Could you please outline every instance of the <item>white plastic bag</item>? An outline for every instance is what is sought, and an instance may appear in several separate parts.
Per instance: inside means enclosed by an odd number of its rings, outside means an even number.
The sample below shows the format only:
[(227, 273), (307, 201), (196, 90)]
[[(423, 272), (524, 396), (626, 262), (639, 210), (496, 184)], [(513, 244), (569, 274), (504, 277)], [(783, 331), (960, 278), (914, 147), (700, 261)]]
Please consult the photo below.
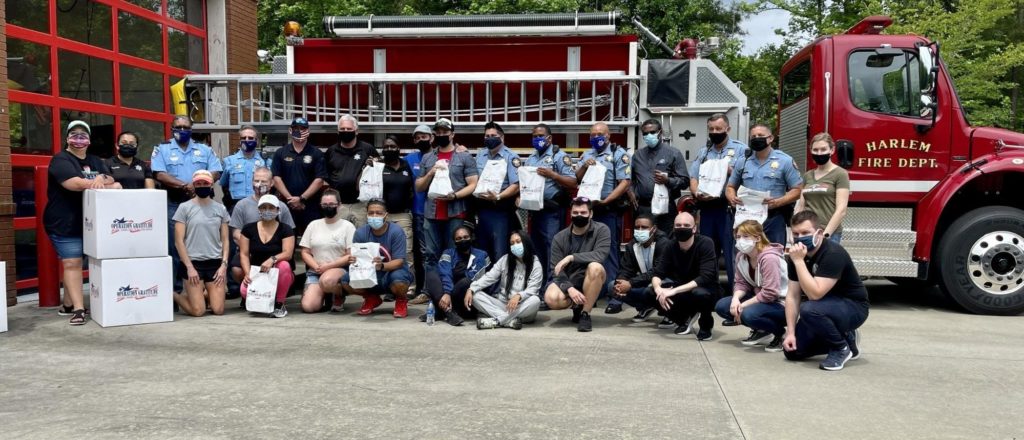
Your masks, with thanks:
[(479, 176), (473, 195), (481, 195), (487, 193), (499, 194), (507, 173), (507, 162), (503, 159), (497, 160), (488, 160)]
[(744, 186), (740, 186), (736, 196), (742, 201), (742, 204), (737, 204), (733, 229), (746, 220), (754, 220), (763, 224), (767, 217), (768, 213), (768, 207), (763, 201), (771, 195), (766, 191), (759, 191), (750, 189)]
[(431, 199), (443, 198), (454, 192), (450, 177), (450, 173), (447, 165), (447, 161), (439, 161), (438, 163), (444, 164), (443, 167), (439, 168), (435, 173), (428, 190), (427, 197)]
[(359, 193), (358, 200), (362, 202), (367, 202), (373, 199), (379, 199), (383, 197), (383, 180), (382, 176), (384, 165), (382, 162), (374, 162), (372, 166), (363, 167), (359, 182)]
[(698, 181), (698, 193), (714, 197), (721, 197), (728, 177), (728, 169), (730, 162), (729, 158), (717, 159), (707, 160), (700, 165)]
[(602, 200), (601, 193), (604, 185), (605, 175), (607, 171), (606, 167), (600, 164), (595, 164), (588, 167), (579, 186), (577, 197), (585, 197), (593, 201)]
[(660, 215), (669, 213), (670, 196), (666, 185), (660, 184), (656, 184), (654, 188), (653, 196), (651, 204), (651, 211), (653, 215)]
[(524, 166), (519, 168), (520, 200), (520, 208), (525, 210), (538, 211), (544, 209), (544, 192), (546, 183), (546, 179), (537, 173), (537, 167)]
[(261, 272), (260, 266), (250, 266), (249, 276), (251, 281), (247, 286), (246, 299), (245, 303), (247, 311), (251, 312), (268, 314), (273, 312), (275, 303), (278, 277), (278, 268), (272, 268), (266, 273)]
[(379, 256), (379, 243), (354, 243), (350, 248), (351, 254), (356, 260), (349, 266), (349, 286), (356, 289), (367, 289), (377, 286), (377, 273), (373, 259)]

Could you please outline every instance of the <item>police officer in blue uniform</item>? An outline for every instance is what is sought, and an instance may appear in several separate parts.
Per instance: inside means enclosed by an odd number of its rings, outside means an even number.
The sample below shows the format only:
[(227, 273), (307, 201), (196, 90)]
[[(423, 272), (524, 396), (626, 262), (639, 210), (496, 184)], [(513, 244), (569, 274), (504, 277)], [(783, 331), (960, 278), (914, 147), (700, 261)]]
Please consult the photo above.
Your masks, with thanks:
[(224, 158), (223, 165), (224, 170), (220, 178), (220, 184), (226, 195), (224, 199), (225, 205), (231, 213), (236, 202), (252, 195), (254, 191), (252, 184), (254, 169), (268, 165), (257, 151), (259, 135), (257, 130), (249, 125), (239, 129), (240, 147), (236, 153)]
[(510, 226), (516, 213), (515, 200), (519, 192), (518, 168), (522, 165), (522, 159), (504, 144), (504, 133), (500, 125), (492, 121), (484, 125), (484, 147), (479, 150), (476, 155), (477, 168), (481, 177), (488, 161), (499, 160), (505, 162), (506, 174), (499, 193), (486, 192), (474, 194), (478, 219), (476, 231), (478, 247), (487, 252), (492, 262), (496, 261), (509, 252), (509, 244), (507, 238), (512, 230)]
[(738, 187), (743, 186), (754, 190), (770, 192), (770, 197), (764, 200), (768, 210), (768, 217), (763, 223), (765, 233), (770, 242), (785, 245), (787, 236), (786, 227), (792, 214), (795, 203), (800, 197), (803, 186), (803, 180), (791, 156), (771, 147), (774, 138), (771, 129), (762, 123), (751, 127), (749, 146), (753, 154), (738, 161), (729, 179), (726, 192), (729, 202), (734, 205), (742, 203), (737, 196)]
[(609, 227), (611, 242), (611, 250), (603, 265), (605, 269), (607, 281), (616, 278), (620, 259), (619, 248), (622, 226), (622, 215), (629, 206), (627, 191), (631, 182), (630, 158), (625, 148), (612, 143), (608, 127), (605, 123), (599, 122), (592, 125), (590, 132), (590, 150), (582, 155), (580, 165), (576, 173), (577, 181), (581, 183), (588, 167), (599, 163), (607, 169), (601, 193), (602, 200), (592, 201), (594, 213), (592, 219)]
[(565, 219), (571, 191), (577, 187), (577, 182), (571, 159), (568, 154), (560, 150), (558, 146), (553, 144), (550, 127), (545, 124), (538, 124), (532, 130), (532, 146), (537, 151), (527, 158), (525, 165), (537, 168), (537, 174), (545, 179), (543, 210), (529, 212), (528, 228), (535, 247), (535, 251), (545, 271), (549, 266), (550, 247), (556, 233), (566, 227)]
[(193, 172), (200, 170), (208, 170), (216, 180), (222, 171), (221, 162), (209, 146), (192, 140), (192, 123), (189, 117), (177, 114), (172, 121), (172, 139), (157, 146), (153, 151), (151, 159), (151, 167), (156, 176), (156, 180), (166, 189), (168, 200), (169, 253), (174, 263), (174, 290), (179, 293), (182, 287), (181, 282), (182, 277), (177, 272), (179, 257), (174, 247), (174, 224), (173, 217), (180, 204), (190, 199), (194, 194), (194, 189), (191, 183)]
[(689, 170), (690, 180), (690, 191), (697, 200), (697, 208), (699, 212), (699, 233), (712, 239), (718, 254), (722, 256), (728, 280), (728, 292), (732, 292), (734, 276), (734, 263), (733, 210), (725, 196), (724, 185), (722, 192), (714, 195), (704, 194), (698, 191), (700, 168), (706, 161), (727, 159), (731, 162), (727, 173), (731, 174), (737, 160), (745, 155), (748, 147), (743, 143), (730, 138), (728, 134), (731, 129), (727, 115), (719, 112), (707, 118), (707, 127), (709, 135), (708, 145), (700, 149)]

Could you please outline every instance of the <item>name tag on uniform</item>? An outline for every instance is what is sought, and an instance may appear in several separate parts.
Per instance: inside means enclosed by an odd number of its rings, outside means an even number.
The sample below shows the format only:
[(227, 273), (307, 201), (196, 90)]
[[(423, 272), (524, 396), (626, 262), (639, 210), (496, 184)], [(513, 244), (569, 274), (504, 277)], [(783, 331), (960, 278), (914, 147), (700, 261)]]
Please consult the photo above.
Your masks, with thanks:
[(196, 157), (200, 157), (202, 153), (198, 150), (194, 150), (193, 156), (194, 155)]
[(171, 157), (170, 155), (170, 159), (173, 163), (174, 162), (178, 161), (178, 156), (172, 155)]

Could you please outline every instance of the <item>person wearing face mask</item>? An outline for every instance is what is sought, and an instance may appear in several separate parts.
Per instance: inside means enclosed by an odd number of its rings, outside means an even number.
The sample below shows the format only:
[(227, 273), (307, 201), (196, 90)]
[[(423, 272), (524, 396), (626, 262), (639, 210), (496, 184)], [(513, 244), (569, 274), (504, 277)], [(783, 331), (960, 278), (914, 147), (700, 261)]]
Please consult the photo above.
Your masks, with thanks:
[(751, 128), (749, 148), (754, 153), (749, 156), (739, 159), (735, 168), (729, 178), (726, 190), (726, 197), (733, 206), (743, 203), (737, 196), (740, 185), (754, 190), (768, 192), (770, 196), (762, 202), (767, 205), (768, 215), (763, 224), (765, 233), (772, 243), (785, 244), (787, 239), (786, 225), (793, 212), (794, 204), (800, 196), (804, 183), (792, 157), (785, 153), (771, 147), (774, 138), (771, 129), (763, 124), (756, 124)]
[[(413, 227), (413, 244), (412, 253), (414, 262), (415, 292), (421, 292), (410, 299), (410, 304), (424, 304), (430, 300), (423, 290), (423, 282), (425, 275), (423, 268), (423, 261), (424, 233), (423, 228), (424, 208), (426, 201), (426, 191), (419, 191), (414, 188), (415, 192), (412, 203)], [(413, 173), (414, 187), (415, 180), (421, 176), (420, 164), (427, 153), (431, 152), (433, 137), (430, 126), (420, 124), (412, 132), (414, 151), (406, 155), (405, 159)]]
[(720, 293), (718, 274), (717, 257), (712, 240), (696, 233), (694, 217), (690, 213), (682, 212), (675, 217), (673, 237), (676, 242), (656, 265), (649, 293), (656, 301), (656, 308), (677, 324), (674, 334), (678, 336), (692, 333), (694, 321), (699, 322), (699, 330), (696, 335), (697, 341), (711, 341), (714, 323), (712, 309)]
[[(258, 206), (258, 202), (262, 196), (269, 194), (273, 184), (273, 175), (270, 169), (265, 167), (259, 167), (254, 170), (252, 177), (253, 194), (239, 201), (231, 212), (231, 218), (229, 224), (232, 239), (237, 247), (241, 234), (241, 229), (246, 225), (260, 221), (260, 212)], [(230, 286), (228, 299), (236, 298), (240, 292), (233, 289), (240, 289), (240, 284), (245, 275), (241, 267), (240, 258), (236, 249), (230, 261), (231, 280), (239, 286)], [(294, 229), (295, 224), (287, 205), (278, 199), (279, 221)]]
[(813, 211), (823, 219), (828, 219), (825, 229), (825, 237), (837, 243), (841, 242), (842, 230), (842, 222), (846, 215), (850, 193), (850, 184), (848, 171), (840, 167), (830, 160), (835, 151), (835, 142), (828, 133), (819, 133), (810, 140), (810, 154), (817, 167), (804, 173), (803, 178), (805, 183), (799, 200), (796, 205), (795, 212), (807, 210)]
[(631, 169), (629, 156), (625, 148), (612, 142), (607, 124), (599, 122), (592, 125), (590, 132), (590, 143), (591, 149), (584, 153), (580, 160), (576, 173), (577, 181), (581, 183), (588, 167), (599, 163), (607, 168), (601, 193), (602, 200), (593, 201), (593, 219), (607, 227), (610, 234), (610, 250), (603, 264), (608, 279), (616, 279), (619, 265), (619, 247), (623, 213), (629, 204), (627, 194), (630, 184)]
[(424, 209), (424, 270), (428, 272), (436, 269), (440, 256), (445, 249), (454, 247), (453, 237), (455, 229), (462, 225), (467, 217), (466, 199), (471, 196), (476, 186), (478, 175), (476, 162), (470, 154), (457, 151), (454, 144), (455, 127), (449, 119), (441, 118), (433, 126), (435, 150), (426, 154), (421, 163), (421, 170), (415, 185), (417, 191), (428, 191), (435, 175), (439, 169), (448, 168), (453, 192), (447, 196), (427, 200)]
[(707, 128), (709, 135), (708, 145), (700, 149), (689, 170), (689, 189), (697, 200), (697, 207), (699, 214), (699, 233), (713, 240), (717, 254), (722, 256), (728, 282), (728, 288), (732, 289), (734, 281), (734, 247), (732, 230), (734, 221), (733, 211), (726, 198), (724, 185), (721, 194), (710, 195), (701, 193), (698, 189), (700, 181), (700, 166), (709, 160), (729, 160), (727, 175), (731, 174), (738, 159), (745, 156), (748, 147), (744, 144), (728, 136), (731, 129), (728, 116), (723, 113), (716, 113), (707, 118)]
[(645, 322), (655, 310), (653, 299), (645, 293), (652, 280), (656, 263), (662, 260), (665, 254), (674, 243), (658, 228), (652, 215), (648, 214), (639, 214), (634, 221), (633, 232), (633, 240), (621, 257), (620, 268), (616, 279), (609, 282), (608, 289), (611, 298), (634, 307), (638, 313), (631, 319), (635, 323)]
[(535, 151), (526, 161), (526, 166), (537, 167), (537, 174), (545, 179), (544, 194), (544, 208), (539, 211), (529, 211), (528, 229), (542, 267), (548, 269), (551, 244), (557, 232), (565, 227), (565, 220), (571, 191), (577, 188), (577, 181), (571, 158), (553, 142), (550, 127), (545, 124), (538, 124), (532, 130), (532, 145)]
[(350, 114), (345, 114), (338, 119), (338, 142), (327, 149), (325, 157), (330, 187), (338, 191), (341, 196), (339, 210), (341, 217), (353, 223), (357, 228), (366, 224), (366, 204), (358, 200), (359, 194), (359, 180), (364, 168), (372, 163), (371, 159), (379, 159), (380, 155), (374, 146), (358, 139), (358, 120)]
[(489, 161), (495, 160), (505, 162), (506, 174), (499, 193), (491, 193), (474, 194), (477, 219), (477, 228), (478, 246), (488, 252), (489, 257), (494, 260), (508, 253), (508, 243), (504, 238), (508, 236), (515, 212), (515, 200), (519, 192), (518, 168), (522, 165), (522, 160), (504, 144), (504, 132), (500, 125), (492, 121), (484, 125), (484, 146), (476, 153), (476, 168), (482, 172)]
[(367, 289), (357, 289), (350, 286), (348, 272), (342, 278), (341, 283), (344, 294), (364, 296), (364, 301), (358, 312), (359, 315), (369, 315), (384, 302), (380, 295), (389, 293), (395, 296), (395, 304), (393, 314), (394, 318), (406, 318), (408, 311), (407, 291), (413, 280), (405, 262), (407, 257), (406, 236), (402, 229), (395, 223), (388, 221), (388, 212), (385, 202), (380, 199), (372, 199), (366, 203), (367, 224), (358, 228), (353, 237), (353, 243), (378, 243), (380, 247), (380, 255), (373, 260), (377, 276), (377, 283), (375, 287)]
[[(538, 295), (543, 281), (543, 269), (535, 255), (532, 242), (524, 231), (516, 230), (509, 235), (510, 253), (502, 256), (484, 275), (473, 281), (464, 298), (467, 309), (474, 307), (489, 317), (477, 319), (477, 326), (479, 330), (503, 327), (518, 330), (522, 328), (522, 324), (534, 322), (541, 302)], [(497, 290), (490, 294), (485, 290), (499, 282)]]
[(323, 192), (320, 200), (321, 218), (310, 223), (300, 241), (301, 257), (306, 267), (306, 279), (301, 302), (302, 312), (311, 313), (322, 311), (329, 307), (333, 313), (343, 311), (344, 298), (340, 282), (352, 260), (349, 249), (353, 241), (355, 226), (337, 215), (340, 196), (336, 190), (328, 189)]
[(208, 170), (196, 170), (191, 180), (191, 185), (194, 190), (194, 197), (180, 205), (172, 218), (175, 234), (174, 244), (182, 266), (178, 270), (184, 282), (185, 294), (174, 294), (174, 301), (186, 314), (197, 317), (205, 314), (208, 303), (212, 314), (223, 315), (224, 309), (229, 250), (228, 245), (228, 228), (229, 216), (225, 207), (213, 199), (213, 183), (215, 179)]
[(752, 220), (748, 220), (741, 223), (735, 230), (737, 276), (732, 295), (721, 298), (715, 306), (716, 313), (723, 318), (732, 320), (751, 329), (747, 338), (740, 343), (745, 346), (754, 346), (767, 344), (765, 352), (781, 352), (785, 325), (784, 303), (788, 288), (787, 271), (783, 245), (775, 243), (770, 243), (759, 222)]
[[(860, 329), (869, 315), (869, 298), (866, 290), (848, 252), (839, 244), (824, 238), (824, 228), (818, 216), (812, 211), (802, 211), (793, 216), (791, 223), (795, 243), (791, 247), (787, 266), (789, 283), (785, 306), (786, 328), (783, 344), (786, 358), (795, 361), (823, 354), (828, 356), (819, 365), (821, 369), (832, 371), (841, 370), (847, 361), (859, 359)], [(802, 300), (801, 295), (806, 295), (807, 301)]]
[[(192, 137), (192, 122), (188, 116), (177, 115), (172, 118), (172, 139), (155, 147), (151, 157), (151, 167), (156, 179), (167, 192), (168, 207), (169, 245), (175, 271), (182, 267), (178, 258), (178, 253), (174, 247), (174, 228), (172, 219), (180, 204), (194, 197), (194, 188), (191, 182), (193, 174), (199, 170), (209, 171), (216, 181), (222, 169), (222, 163), (209, 146), (195, 141)], [(174, 292), (181, 292), (183, 274), (175, 272), (174, 277)]]
[[(406, 263), (410, 271), (414, 271), (414, 243), (413, 216), (411, 212), (414, 194), (414, 183), (415, 179), (412, 169), (406, 161), (402, 159), (397, 137), (393, 135), (387, 135), (384, 141), (382, 150), (383, 160), (385, 166), (382, 173), (383, 187), (383, 198), (387, 206), (389, 220), (399, 225), (405, 234), (407, 254)], [(410, 286), (410, 293), (414, 294), (414, 289)]]
[(84, 306), (82, 265), (83, 261), (83, 192), (87, 189), (112, 189), (121, 187), (109, 173), (107, 166), (101, 158), (87, 153), (89, 147), (91, 128), (83, 121), (76, 120), (69, 123), (66, 130), (67, 148), (52, 157), (48, 166), (47, 202), (44, 209), (43, 222), (44, 228), (62, 263), (63, 275), (63, 296), (62, 305), (58, 310), (59, 316), (71, 316), (69, 323), (73, 325), (85, 325), (87, 310)]
[(243, 309), (247, 292), (247, 288), (254, 275), (251, 271), (252, 266), (259, 266), (259, 271), (264, 273), (273, 268), (278, 268), (275, 307), (270, 316), (274, 318), (284, 318), (288, 312), (284, 302), (294, 278), (290, 263), (295, 249), (295, 237), (294, 230), (277, 219), (280, 211), (278, 198), (271, 195), (263, 195), (258, 202), (260, 221), (245, 225), (242, 229), (239, 244), (239, 253), (244, 274), (241, 290)]
[(310, 222), (320, 217), (320, 210), (316, 200), (317, 194), (322, 188), (328, 177), (325, 156), (315, 145), (309, 145), (309, 123), (304, 117), (294, 117), (289, 128), (289, 143), (275, 151), (270, 165), (274, 176), (272, 186), (286, 203), (291, 217), (295, 218), (295, 230), (297, 235), (301, 236)]
[(257, 151), (259, 135), (256, 129), (250, 126), (243, 126), (238, 133), (240, 141), (238, 152), (223, 159), (224, 172), (220, 176), (220, 184), (225, 195), (223, 202), (230, 213), (233, 209), (236, 203), (254, 194), (252, 183), (254, 170), (259, 167), (265, 167), (266, 163)]
[(604, 224), (593, 220), (594, 213), (590, 200), (584, 197), (577, 197), (571, 201), (570, 210), (572, 225), (556, 234), (552, 247), (550, 260), (552, 279), (546, 288), (544, 300), (552, 311), (572, 308), (572, 322), (577, 324), (578, 332), (592, 332), (591, 311), (600, 294), (606, 279), (606, 273), (602, 263), (606, 261), (612, 248), (609, 230)]
[[(426, 272), (425, 290), (434, 304), (436, 312), (436, 319), (445, 320), (452, 326), (461, 326), (465, 319), (475, 319), (475, 310), (466, 304), (465, 297), (471, 284), (491, 263), (486, 251), (472, 247), (474, 242), (471, 230), (465, 226), (460, 226), (453, 233), (454, 247), (445, 250), (441, 256), (436, 270)], [(425, 313), (418, 318), (424, 323), (427, 317)]]
[(145, 162), (136, 157), (138, 151), (139, 141), (138, 135), (132, 132), (126, 131), (118, 135), (115, 156), (104, 160), (114, 180), (120, 184), (123, 189), (155, 189), (155, 183), (150, 166)]

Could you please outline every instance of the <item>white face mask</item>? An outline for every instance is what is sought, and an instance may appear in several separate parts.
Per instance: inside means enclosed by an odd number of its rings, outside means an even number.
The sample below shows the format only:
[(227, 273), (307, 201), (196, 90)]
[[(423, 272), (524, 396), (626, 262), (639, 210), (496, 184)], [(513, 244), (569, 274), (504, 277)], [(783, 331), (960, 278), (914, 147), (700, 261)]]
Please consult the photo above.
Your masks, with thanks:
[(745, 254), (749, 254), (755, 247), (755, 242), (750, 239), (737, 239), (735, 245), (736, 249), (740, 252)]

